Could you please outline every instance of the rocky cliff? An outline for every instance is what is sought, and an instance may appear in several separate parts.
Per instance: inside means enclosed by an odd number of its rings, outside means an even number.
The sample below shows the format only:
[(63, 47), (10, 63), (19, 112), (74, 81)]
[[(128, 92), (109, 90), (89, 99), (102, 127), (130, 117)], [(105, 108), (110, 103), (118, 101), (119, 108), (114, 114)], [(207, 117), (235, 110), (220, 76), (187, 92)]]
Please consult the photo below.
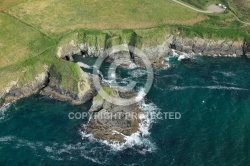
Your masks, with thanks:
[(187, 38), (173, 37), (171, 34), (169, 38), (170, 48), (174, 49), (180, 52), (189, 53), (193, 53), (202, 55), (207, 56), (235, 56), (233, 57), (240, 56), (248, 56), (250, 52), (249, 53), (248, 45), (246, 42), (242, 41), (238, 41), (218, 40), (205, 39), (197, 38), (191, 39)]
[[(213, 39), (193, 38), (187, 38), (176, 35), (164, 34), (163, 39), (154, 41), (152, 45), (149, 41), (150, 36), (146, 36), (140, 35), (133, 31), (127, 31), (120, 34), (111, 34), (108, 32), (89, 33), (83, 32), (76, 32), (62, 39), (58, 47), (57, 56), (62, 59), (74, 62), (73, 55), (89, 56), (96, 57), (102, 57), (112, 61), (118, 64), (127, 65), (134, 63), (141, 66), (140, 56), (139, 58), (135, 52), (134, 48), (139, 48), (148, 58), (154, 67), (161, 67), (163, 63), (163, 55), (168, 54), (176, 56), (186, 53), (190, 54), (192, 53), (205, 56), (232, 56), (234, 57), (245, 56), (250, 58), (250, 45), (248, 42), (241, 40), (232, 41), (225, 39), (217, 40)], [(22, 86), (18, 86), (18, 81), (11, 82), (4, 91), (0, 93), (0, 105), (28, 96), (41, 90), (41, 94), (48, 95), (63, 101), (68, 101), (74, 104), (82, 104), (92, 99), (93, 99), (92, 106), (89, 110), (92, 114), (88, 123), (84, 126), (83, 130), (94, 135), (95, 138), (113, 141), (123, 142), (125, 137), (130, 135), (138, 131), (140, 120), (137, 115), (141, 112), (137, 104), (133, 104), (129, 106), (118, 106), (108, 102), (98, 96), (93, 84), (93, 77), (99, 77), (88, 73), (83, 72), (79, 67), (80, 78), (77, 87), (77, 93), (60, 86), (60, 80), (55, 76), (50, 74), (50, 69), (46, 67), (44, 72), (38, 75), (33, 81)], [(130, 92), (126, 94), (115, 93), (124, 97), (134, 95)], [(122, 51), (114, 52), (117, 45), (122, 46)], [(103, 117), (107, 114), (108, 118)]]
[(0, 95), (1, 101), (0, 106), (1, 106), (5, 103), (9, 103), (24, 97), (30, 96), (32, 94), (36, 93), (41, 89), (45, 87), (49, 81), (49, 75), (47, 71), (44, 71), (44, 72), (40, 74), (30, 83), (28, 83), (22, 86), (18, 85), (18, 81), (12, 81)]
[(77, 105), (85, 103), (93, 98), (96, 93), (96, 91), (93, 85), (92, 78), (93, 76), (80, 70), (81, 78), (78, 83), (78, 92), (73, 92), (64, 88), (60, 87), (59, 80), (55, 77), (50, 77), (48, 83), (44, 89), (42, 89), (41, 94), (51, 96), (56, 99), (63, 101), (67, 101), (74, 105)]
[(35, 79), (30, 83), (20, 86), (17, 81), (13, 81), (6, 87), (4, 91), (0, 93), (0, 106), (4, 105), (3, 104), (12, 102), (21, 98), (29, 96), (36, 93), (40, 91), (41, 94), (44, 95), (50, 96), (56, 99), (63, 101), (67, 101), (75, 105), (83, 104), (84, 103), (90, 100), (96, 95), (96, 91), (94, 87), (93, 86), (92, 80), (93, 76), (80, 70), (80, 67), (79, 69), (81, 76), (81, 78), (78, 83), (78, 90), (77, 92), (73, 92), (60, 86), (60, 82), (57, 77), (52, 77), (50, 74), (50, 68), (46, 67), (46, 68), (43, 73), (42, 73), (35, 77)]
[[(115, 61), (118, 59), (119, 62), (123, 61), (127, 63), (130, 58), (134, 63), (137, 55), (133, 55), (133, 50), (130, 48), (136, 47), (140, 49), (144, 54), (146, 54), (152, 63), (155, 67), (161, 66), (163, 60), (162, 56), (166, 54), (174, 54), (172, 50), (176, 50), (176, 54), (180, 55), (184, 53), (192, 53), (201, 55), (206, 56), (230, 56), (234, 57), (245, 56), (250, 57), (250, 44), (243, 40), (237, 40), (233, 41), (228, 39), (223, 39), (217, 40), (215, 39), (191, 38), (182, 37), (178, 35), (163, 34), (164, 39), (156, 42), (155, 44), (151, 45), (146, 42), (143, 37), (134, 32), (126, 35), (114, 35), (115, 37), (108, 35), (108, 33), (104, 33), (96, 35), (94, 34), (89, 35), (87, 34), (84, 35), (80, 33), (73, 34), (74, 38), (69, 38), (63, 42), (59, 44), (57, 55), (61, 58), (68, 60), (73, 60), (72, 56), (75, 54), (79, 55), (99, 57), (104, 57)], [(114, 47), (115, 46), (120, 44), (127, 45), (127, 49), (126, 53), (123, 53), (123, 58), (109, 54)], [(80, 35), (83, 38), (79, 38)]]

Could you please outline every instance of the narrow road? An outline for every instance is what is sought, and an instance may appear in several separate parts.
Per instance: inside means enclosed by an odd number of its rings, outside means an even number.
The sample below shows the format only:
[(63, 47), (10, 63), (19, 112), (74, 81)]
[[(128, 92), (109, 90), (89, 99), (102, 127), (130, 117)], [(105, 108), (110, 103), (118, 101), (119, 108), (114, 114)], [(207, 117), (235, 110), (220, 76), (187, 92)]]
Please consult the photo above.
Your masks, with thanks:
[[(215, 13), (213, 11), (203, 10), (201, 10), (186, 4), (177, 0), (172, 0), (175, 2), (186, 7), (198, 12), (208, 14)], [(235, 13), (233, 13), (237, 20), (243, 24), (244, 24), (248, 26), (250, 25), (250, 23), (248, 22), (243, 21), (241, 20), (240, 19)]]
[(179, 1), (175, 0), (173, 0), (173, 1), (182, 5), (195, 11), (202, 13), (209, 13), (210, 14), (214, 12), (210, 11), (201, 10), (191, 6)]
[(235, 16), (237, 20), (243, 24), (246, 24), (248, 27), (250, 24), (249, 22), (247, 22), (240, 20), (240, 19), (236, 14), (232, 12)]

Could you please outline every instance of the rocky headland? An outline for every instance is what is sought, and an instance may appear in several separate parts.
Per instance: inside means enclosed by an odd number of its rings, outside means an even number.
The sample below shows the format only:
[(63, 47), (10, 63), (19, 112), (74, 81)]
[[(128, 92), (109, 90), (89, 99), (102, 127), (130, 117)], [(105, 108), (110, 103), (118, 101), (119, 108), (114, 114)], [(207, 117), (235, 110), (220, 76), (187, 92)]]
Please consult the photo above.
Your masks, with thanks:
[[(89, 111), (91, 114), (90, 118), (87, 124), (83, 126), (83, 131), (93, 135), (95, 138), (109, 141), (110, 142), (124, 142), (126, 136), (130, 136), (139, 130), (139, 124), (140, 122), (139, 115), (142, 111), (137, 104), (132, 104), (128, 106), (120, 106), (109, 102), (104, 99), (99, 95), (95, 96), (92, 102), (92, 105)], [(119, 97), (128, 98), (134, 95), (136, 95), (131, 92), (127, 93), (121, 93), (117, 92), (113, 89), (106, 87), (105, 89), (109, 88), (110, 95), (114, 97)]]
[(94, 87), (93, 86), (92, 79), (92, 75), (84, 72), (79, 69), (80, 74), (81, 78), (78, 82), (78, 92), (74, 92), (69, 90), (62, 87), (60, 87), (60, 81), (58, 78), (50, 76), (50, 67), (46, 67), (46, 68), (43, 73), (39, 74), (32, 82), (21, 86), (18, 83), (18, 81), (14, 81), (10, 83), (0, 95), (1, 101), (1, 106), (6, 103), (10, 103), (24, 97), (27, 97), (33, 94), (40, 92), (40, 94), (49, 96), (62, 101), (66, 101), (69, 102), (74, 105), (79, 105), (85, 103), (90, 100), (96, 95), (96, 91)]
[[(143, 38), (134, 32), (130, 33), (130, 35), (112, 37), (108, 34), (97, 34), (87, 35), (78, 32), (59, 43), (57, 54), (59, 58), (69, 61), (74, 61), (73, 55), (97, 57), (101, 57), (111, 62), (114, 62), (120, 65), (129, 66), (133, 64), (144, 66), (139, 56), (134, 53), (134, 48), (139, 48), (149, 59), (153, 67), (162, 67), (164, 63), (164, 59), (163, 56), (167, 54), (179, 57), (182, 59), (183, 54), (194, 54), (204, 56), (222, 56), (239, 57), (244, 56), (250, 58), (250, 44), (243, 40), (237, 40), (233, 41), (225, 39), (218, 40), (198, 38), (187, 38), (176, 35), (165, 35), (164, 40), (156, 42), (153, 46), (143, 42)], [(44, 95), (52, 96), (54, 98), (72, 103), (77, 105), (85, 103), (88, 101), (92, 100), (92, 105), (89, 111), (92, 113), (88, 123), (83, 128), (84, 131), (88, 133), (92, 133), (95, 138), (111, 141), (125, 142), (125, 137), (138, 131), (140, 120), (137, 116), (141, 111), (137, 104), (133, 104), (129, 106), (118, 106), (111, 103), (99, 96), (93, 84), (93, 77), (99, 77), (89, 73), (87, 73), (81, 70), (78, 65), (80, 78), (77, 87), (77, 93), (60, 86), (60, 79), (50, 75), (50, 67), (45, 67), (44, 72), (40, 74), (31, 82), (21, 86), (20, 87), (16, 81), (11, 82), (0, 94), (0, 106), (30, 95), (39, 92)], [(116, 92), (111, 89), (113, 95), (128, 97), (135, 94), (131, 92), (123, 94)], [(122, 45), (122, 51), (115, 50), (117, 45)], [(105, 114), (109, 116), (107, 119), (102, 116)]]
[[(113, 61), (119, 64), (129, 65), (132, 62), (137, 64), (141, 64), (140, 59), (134, 52), (133, 48), (137, 48), (141, 50), (149, 59), (154, 67), (162, 67), (163, 61), (162, 56), (167, 54), (171, 55), (178, 56), (185, 54), (194, 54), (204, 56), (216, 56), (235, 57), (239, 57), (244, 56), (250, 58), (250, 44), (244, 40), (216, 39), (210, 39), (195, 37), (197, 38), (191, 38), (183, 37), (175, 35), (166, 34), (162, 42), (157, 41), (154, 45), (150, 45), (143, 41), (142, 37), (134, 32), (130, 37), (126, 37), (120, 36), (120, 42), (114, 42), (113, 38), (109, 39), (107, 34), (102, 34), (105, 36), (97, 35), (92, 35), (92, 38), (96, 38), (94, 42), (88, 38), (84, 39), (79, 39), (79, 37), (75, 37), (68, 40), (61, 44), (58, 49), (57, 56), (63, 59), (73, 61), (73, 55), (79, 55), (95, 57), (101, 57), (105, 58), (110, 61)], [(111, 52), (115, 51), (117, 45), (121, 45), (121, 43), (123, 48), (123, 52), (115, 55)], [(81, 34), (76, 32), (75, 36), (84, 36)]]

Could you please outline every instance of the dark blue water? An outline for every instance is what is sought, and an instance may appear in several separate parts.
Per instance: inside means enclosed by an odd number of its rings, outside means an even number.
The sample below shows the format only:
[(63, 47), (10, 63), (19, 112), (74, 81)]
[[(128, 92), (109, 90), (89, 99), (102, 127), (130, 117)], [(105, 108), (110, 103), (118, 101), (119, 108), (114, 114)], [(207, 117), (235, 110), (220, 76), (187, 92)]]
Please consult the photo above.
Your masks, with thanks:
[[(171, 68), (159, 70), (155, 70), (154, 83), (146, 99), (147, 107), (145, 110), (151, 110), (161, 112), (180, 112), (183, 116), (178, 120), (156, 120), (152, 123), (149, 132), (151, 133), (143, 140), (147, 146), (147, 150), (134, 146), (118, 150), (113, 147), (87, 137), (83, 137), (79, 131), (81, 125), (87, 122), (87, 118), (78, 120), (76, 119), (72, 120), (68, 118), (68, 112), (86, 112), (92, 103), (88, 103), (80, 106), (72, 106), (68, 103), (55, 100), (38, 94), (27, 98), (22, 99), (4, 108), (1, 108), (0, 125), (0, 165), (88, 165), (172, 165), (176, 166), (187, 165), (193, 166), (194, 165), (249, 165), (250, 161), (250, 67), (250, 60), (242, 58), (214, 58), (204, 57), (192, 62), (182, 63), (171, 57)], [(130, 75), (129, 79), (145, 81), (145, 76), (142, 70), (136, 71), (132, 71), (121, 69), (117, 72), (117, 78), (121, 79)]]

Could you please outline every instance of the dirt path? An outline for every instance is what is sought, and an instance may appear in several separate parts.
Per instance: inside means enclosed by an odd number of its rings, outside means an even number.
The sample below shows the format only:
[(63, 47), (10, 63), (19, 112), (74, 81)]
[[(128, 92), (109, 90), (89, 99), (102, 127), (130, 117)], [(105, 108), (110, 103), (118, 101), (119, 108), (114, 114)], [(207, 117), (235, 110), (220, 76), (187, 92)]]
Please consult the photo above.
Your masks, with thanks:
[(173, 0), (173, 1), (182, 5), (195, 11), (202, 13), (215, 13), (213, 11), (209, 11), (201, 10), (191, 6), (179, 1), (175, 0)]
[(194, 7), (190, 5), (184, 3), (177, 0), (173, 0), (173, 1), (182, 5), (186, 7), (201, 13), (210, 13), (208, 14), (215, 13), (220, 13), (225, 11), (226, 10), (222, 8), (214, 4), (213, 4), (209, 6), (208, 6), (207, 10), (201, 10)]
[(225, 11), (226, 10), (214, 4), (213, 4), (209, 6), (208, 5), (207, 11), (209, 11), (213, 13), (220, 13)]
[[(198, 12), (208, 14), (216, 13), (220, 13), (225, 11), (226, 10), (222, 8), (214, 4), (213, 4), (209, 6), (208, 6), (207, 10), (201, 10), (191, 6), (191, 5), (186, 4), (177, 0), (173, 0), (174, 2), (179, 3), (179, 4), (191, 9)], [(240, 20), (240, 19), (237, 15), (233, 13), (238, 21), (246, 25), (247, 26), (249, 26), (250, 24), (249, 22), (247, 22)]]

